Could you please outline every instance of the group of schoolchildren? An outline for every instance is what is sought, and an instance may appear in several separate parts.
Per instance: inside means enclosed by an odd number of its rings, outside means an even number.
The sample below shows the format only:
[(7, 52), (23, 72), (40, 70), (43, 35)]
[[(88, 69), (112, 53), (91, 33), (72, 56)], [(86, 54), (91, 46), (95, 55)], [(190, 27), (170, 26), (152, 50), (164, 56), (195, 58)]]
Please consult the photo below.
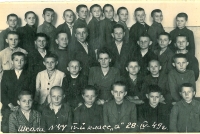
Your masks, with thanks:
[[(152, 11), (151, 16), (154, 23), (150, 26), (145, 23), (145, 9), (138, 7), (134, 12), (136, 23), (129, 29), (126, 24), (128, 17), (128, 11), (126, 7), (122, 7), (118, 8), (117, 13), (119, 20), (117, 23), (114, 19), (114, 7), (110, 4), (105, 4), (102, 10), (101, 5), (95, 4), (90, 7), (92, 18), (87, 25), (86, 20), (88, 16), (88, 7), (82, 4), (77, 6), (76, 11), (78, 15), (78, 19), (76, 19), (75, 13), (70, 9), (65, 10), (63, 14), (64, 23), (60, 25), (56, 28), (52, 23), (55, 13), (53, 9), (49, 8), (44, 8), (42, 16), (45, 22), (37, 28), (36, 25), (36, 15), (32, 10), (25, 13), (25, 20), (27, 24), (25, 26), (17, 28), (18, 22), (18, 16), (14, 14), (7, 15), (7, 23), (9, 27), (0, 33), (0, 69), (1, 91), (2, 114), (1, 131), (6, 132), (117, 132), (165, 132), (169, 131), (174, 132), (200, 132), (200, 102), (195, 99), (196, 87), (195, 83), (199, 76), (199, 66), (198, 61), (195, 56), (195, 46), (193, 32), (185, 27), (188, 17), (186, 13), (179, 13), (176, 17), (176, 21), (177, 27), (169, 33), (166, 33), (161, 23), (163, 19), (162, 11), (159, 8)], [(104, 19), (101, 18), (103, 13)]]

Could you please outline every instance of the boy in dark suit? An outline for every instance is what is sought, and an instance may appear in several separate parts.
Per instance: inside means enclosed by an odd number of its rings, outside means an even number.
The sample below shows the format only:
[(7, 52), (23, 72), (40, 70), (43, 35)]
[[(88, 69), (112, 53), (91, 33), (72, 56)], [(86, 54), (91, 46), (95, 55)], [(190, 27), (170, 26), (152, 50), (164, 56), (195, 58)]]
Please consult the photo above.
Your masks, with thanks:
[(139, 7), (135, 9), (134, 13), (136, 21), (136, 23), (135, 24), (131, 26), (129, 33), (129, 42), (132, 46), (133, 45), (135, 51), (138, 47), (137, 45), (137, 41), (138, 41), (140, 36), (143, 34), (144, 34), (148, 33), (149, 25), (148, 26), (145, 22), (145, 19), (146, 15), (144, 9), (140, 7)]
[[(124, 99), (127, 93), (125, 84), (123, 82), (119, 81), (118, 81), (114, 83), (113, 83), (111, 91), (112, 95), (113, 95), (114, 99), (104, 104), (103, 109), (103, 111), (104, 125), (108, 126), (110, 125), (112, 129), (113, 130), (105, 129), (105, 131), (107, 133), (112, 131), (115, 132), (136, 132), (137, 128), (136, 124), (137, 122), (136, 108), (135, 104), (128, 101)], [(130, 124), (133, 126), (131, 128), (127, 128), (127, 125)], [(117, 126), (119, 127), (116, 127)]]
[(110, 45), (110, 44), (113, 40), (112, 36), (111, 35), (113, 27), (117, 22), (114, 19), (114, 7), (110, 4), (105, 4), (103, 8), (103, 12), (105, 16), (105, 19), (101, 21), (100, 26), (100, 35), (101, 47), (105, 46)]
[(9, 121), (9, 133), (13, 133), (36, 132), (44, 132), (40, 125), (41, 119), (41, 115), (38, 111), (32, 110), (33, 98), (33, 94), (29, 91), (25, 90), (21, 90), (18, 95), (18, 99), (17, 102), (19, 106), (18, 110), (17, 110), (10, 114)]
[(185, 13), (179, 13), (176, 17), (176, 25), (177, 27), (175, 29), (170, 32), (170, 34), (172, 38), (172, 42), (170, 46), (168, 46), (172, 49), (171, 50), (175, 52), (177, 50), (174, 44), (175, 44), (176, 40), (176, 37), (181, 34), (185, 34), (187, 38), (190, 45), (189, 46), (188, 45), (186, 49), (193, 55), (195, 55), (195, 44), (193, 32), (191, 30), (187, 29), (186, 24), (188, 19), (188, 15)]
[(1, 101), (3, 105), (2, 111), (3, 117), (2, 122), (2, 126), (5, 126), (2, 128), (2, 132), (4, 128), (6, 129), (5, 132), (6, 132), (9, 130), (5, 127), (8, 127), (8, 122), (9, 114), (13, 111), (17, 111), (19, 107), (18, 106), (17, 102), (18, 98), (18, 95), (19, 91), (24, 90), (28, 90), (33, 91), (34, 89), (33, 83), (28, 72), (25, 69), (24, 71), (24, 66), (26, 62), (25, 54), (21, 52), (16, 52), (12, 54), (12, 63), (14, 67), (14, 70), (6, 70), (4, 71), (1, 83)]
[(6, 41), (7, 35), (9, 31), (16, 31), (18, 23), (18, 16), (15, 14), (9, 14), (7, 17), (7, 23), (9, 27), (6, 29), (1, 31), (0, 36), (0, 51), (7, 47), (8, 47), (8, 43)]

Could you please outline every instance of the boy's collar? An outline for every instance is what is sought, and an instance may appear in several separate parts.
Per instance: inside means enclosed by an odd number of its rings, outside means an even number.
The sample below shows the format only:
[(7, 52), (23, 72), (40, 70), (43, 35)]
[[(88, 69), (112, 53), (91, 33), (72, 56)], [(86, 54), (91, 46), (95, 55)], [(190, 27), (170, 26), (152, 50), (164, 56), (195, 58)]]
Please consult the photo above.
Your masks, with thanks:
[(16, 31), (17, 27), (15, 29), (10, 27), (9, 26), (6, 30), (12, 31)]
[(178, 26), (177, 29), (180, 30), (186, 29), (186, 26), (180, 29)]
[(12, 51), (16, 50), (20, 47), (17, 46), (15, 48), (7, 47)]
[(20, 109), (23, 114), (27, 113), (30, 114), (31, 110), (31, 109), (27, 111), (25, 111), (20, 108)]
[(48, 26), (53, 25), (51, 23), (44, 21), (43, 25), (44, 24)]
[(71, 74), (69, 75), (73, 78), (77, 78), (79, 75), (78, 73), (76, 76), (72, 76)]
[(137, 21), (136, 23), (142, 25), (146, 25), (146, 23), (145, 22), (141, 23)]
[(192, 98), (192, 101), (189, 103), (188, 103), (183, 99), (181, 100), (185, 107), (186, 106), (189, 104), (193, 105), (194, 106), (195, 106), (195, 102)]

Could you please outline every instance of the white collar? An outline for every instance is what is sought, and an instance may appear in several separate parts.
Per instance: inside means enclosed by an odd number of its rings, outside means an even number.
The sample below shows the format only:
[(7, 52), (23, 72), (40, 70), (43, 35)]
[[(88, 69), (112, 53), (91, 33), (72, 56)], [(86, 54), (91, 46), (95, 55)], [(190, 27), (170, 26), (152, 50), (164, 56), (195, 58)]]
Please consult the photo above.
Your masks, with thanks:
[(76, 78), (80, 75), (79, 74), (75, 76), (73, 76), (71, 75), (72, 78)]

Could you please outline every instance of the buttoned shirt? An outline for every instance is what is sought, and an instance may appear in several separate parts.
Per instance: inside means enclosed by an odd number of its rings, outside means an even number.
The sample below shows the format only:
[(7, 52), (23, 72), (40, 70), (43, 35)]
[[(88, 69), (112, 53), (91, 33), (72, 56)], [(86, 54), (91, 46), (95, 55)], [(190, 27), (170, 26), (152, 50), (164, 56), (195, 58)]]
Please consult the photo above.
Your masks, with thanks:
[(21, 110), (26, 119), (29, 121), (29, 117), (31, 110), (27, 111), (29, 112)]
[(120, 54), (123, 42), (119, 43), (117, 43), (115, 42), (116, 45), (119, 53)]
[(22, 70), (18, 70), (18, 72), (16, 69), (15, 72), (18, 80), (22, 72)]

